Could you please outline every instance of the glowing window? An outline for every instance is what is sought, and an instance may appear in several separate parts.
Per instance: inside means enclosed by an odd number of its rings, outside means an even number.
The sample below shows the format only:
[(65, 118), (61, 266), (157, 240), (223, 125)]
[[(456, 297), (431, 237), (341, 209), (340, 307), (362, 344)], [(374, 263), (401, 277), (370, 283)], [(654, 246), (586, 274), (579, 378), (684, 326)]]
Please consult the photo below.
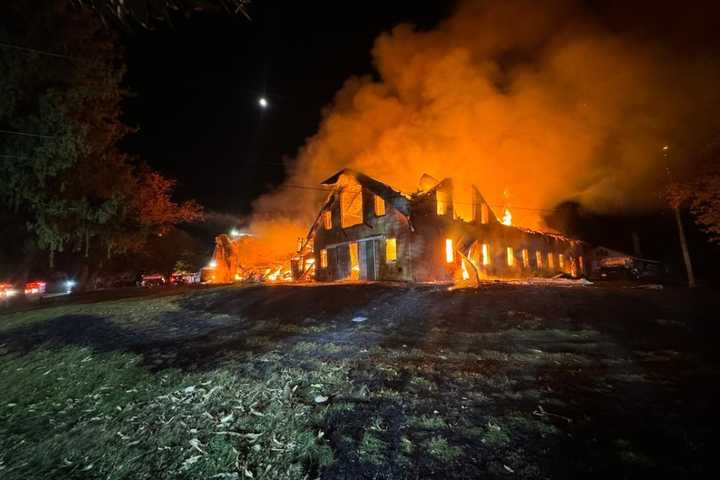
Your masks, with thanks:
[(350, 278), (354, 280), (359, 279), (360, 270), (359, 261), (359, 251), (357, 242), (350, 242), (349, 246), (351, 265), (351, 272)]
[(489, 220), (489, 210), (487, 204), (483, 203), (481, 206), (481, 223), (484, 224), (488, 224)]
[(491, 261), (490, 257), (489, 246), (488, 244), (482, 244), (481, 253), (482, 251), (482, 264), (485, 265), (490, 265)]
[(363, 215), (362, 194), (361, 189), (357, 188), (349, 189), (347, 188), (340, 193), (341, 209), (341, 224), (342, 228), (347, 228), (351, 226), (363, 223)]
[(554, 262), (553, 253), (548, 251), (547, 258), (548, 269), (553, 270), (554, 268)]
[(385, 206), (385, 201), (382, 197), (375, 195), (374, 198), (374, 212), (376, 216), (381, 216), (385, 215), (386, 211)]
[(328, 259), (327, 250), (323, 248), (320, 252), (320, 262), (321, 268), (327, 268), (328, 264)]
[(436, 191), (437, 211), (437, 215), (446, 215), (448, 208), (448, 194), (446, 191), (438, 190)]
[(397, 257), (396, 240), (395, 238), (387, 238), (386, 241), (386, 262), (389, 263), (396, 261)]
[(323, 212), (323, 221), (324, 227), (327, 231), (328, 230), (332, 229), (332, 215), (331, 211), (327, 210), (328, 211)]
[(558, 264), (560, 270), (564, 269), (564, 256), (563, 254), (559, 254), (558, 257)]
[(543, 267), (543, 259), (542, 254), (540, 251), (536, 251), (535, 253), (536, 261), (536, 268), (538, 269), (542, 269)]
[(512, 247), (508, 247), (506, 248), (507, 260), (507, 265), (509, 266), (513, 266), (514, 264), (514, 254), (513, 249)]
[(453, 242), (452, 239), (446, 239), (445, 242), (445, 252), (446, 262), (451, 264), (454, 260)]
[(522, 252), (522, 258), (523, 268), (529, 268), (529, 253), (527, 249), (523, 249)]

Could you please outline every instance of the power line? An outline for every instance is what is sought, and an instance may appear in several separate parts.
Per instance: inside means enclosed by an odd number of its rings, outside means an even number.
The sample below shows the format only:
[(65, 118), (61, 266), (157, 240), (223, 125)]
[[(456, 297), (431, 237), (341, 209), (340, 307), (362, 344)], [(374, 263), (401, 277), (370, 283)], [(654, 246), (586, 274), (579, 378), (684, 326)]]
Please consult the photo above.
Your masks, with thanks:
[(58, 138), (55, 136), (47, 135), (31, 133), (19, 131), (12, 131), (8, 130), (0, 129), (0, 133), (15, 135), (34, 137), (52, 139)]
[(41, 50), (7, 43), (3, 42), (0, 42), (0, 47), (3, 47), (27, 52), (59, 58), (67, 59), (76, 61), (81, 59), (78, 58), (62, 54)]
[[(327, 188), (315, 186), (292, 184), (283, 184), (276, 188), (292, 188), (306, 190), (310, 190), (326, 192), (326, 193), (334, 191), (334, 188)], [(553, 209), (544, 209), (532, 207), (509, 206), (504, 204), (493, 204), (487, 203), (488, 207), (507, 208), (511, 210), (525, 210), (532, 211), (553, 212)], [(452, 204), (463, 205), (476, 205), (481, 202), (467, 202), (453, 201)], [(389, 198), (407, 198), (407, 197), (400, 195), (394, 195)]]

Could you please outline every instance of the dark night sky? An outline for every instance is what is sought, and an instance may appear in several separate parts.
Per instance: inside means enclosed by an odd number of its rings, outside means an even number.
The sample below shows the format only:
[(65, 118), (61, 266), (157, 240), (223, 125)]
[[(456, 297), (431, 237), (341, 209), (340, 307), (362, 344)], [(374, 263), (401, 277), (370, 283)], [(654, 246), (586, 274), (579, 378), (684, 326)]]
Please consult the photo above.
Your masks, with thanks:
[[(208, 210), (237, 214), (248, 214), (252, 200), (284, 179), (283, 159), (294, 156), (307, 138), (316, 132), (323, 107), (328, 104), (347, 78), (354, 74), (372, 74), (371, 49), (376, 36), (405, 20), (427, 28), (450, 13), (451, 1), (386, 2), (382, 5), (362, 2), (349, 6), (342, 2), (285, 2), (256, 0), (249, 9), (252, 20), (219, 14), (194, 14), (190, 19), (178, 18), (173, 24), (156, 31), (134, 33), (126, 39), (128, 62), (127, 84), (135, 96), (127, 105), (127, 120), (141, 130), (126, 142), (128, 150), (138, 154), (154, 167), (179, 180), (178, 192), (179, 198), (197, 198)], [(257, 100), (264, 92), (272, 105), (265, 112), (258, 108)]]

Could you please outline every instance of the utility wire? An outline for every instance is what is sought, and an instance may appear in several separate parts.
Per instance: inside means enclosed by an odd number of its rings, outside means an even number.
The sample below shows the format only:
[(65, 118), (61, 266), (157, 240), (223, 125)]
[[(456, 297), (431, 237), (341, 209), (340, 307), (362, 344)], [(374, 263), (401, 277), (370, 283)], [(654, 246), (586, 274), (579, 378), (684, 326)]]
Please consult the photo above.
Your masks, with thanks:
[[(334, 188), (328, 188), (313, 186), (293, 184), (284, 184), (277, 187), (278, 188), (292, 188), (306, 190), (322, 191), (328, 193), (334, 191)], [(487, 203), (488, 207), (507, 208), (511, 210), (523, 210), (534, 211), (553, 212), (553, 209), (544, 209), (531, 207), (509, 206), (505, 204), (493, 204)], [(465, 205), (475, 205), (481, 202), (467, 202), (453, 201), (452, 204)], [(389, 198), (406, 198), (406, 197), (399, 195), (394, 195)]]
[(58, 138), (55, 136), (47, 135), (31, 133), (18, 131), (12, 131), (8, 130), (0, 129), (0, 133), (12, 135), (16, 135), (33, 137), (42, 138), (53, 139)]
[(0, 42), (0, 47), (3, 47), (11, 49), (33, 53), (43, 55), (59, 58), (67, 59), (76, 61), (81, 59), (79, 58), (57, 53), (21, 46), (7, 43), (3, 42)]

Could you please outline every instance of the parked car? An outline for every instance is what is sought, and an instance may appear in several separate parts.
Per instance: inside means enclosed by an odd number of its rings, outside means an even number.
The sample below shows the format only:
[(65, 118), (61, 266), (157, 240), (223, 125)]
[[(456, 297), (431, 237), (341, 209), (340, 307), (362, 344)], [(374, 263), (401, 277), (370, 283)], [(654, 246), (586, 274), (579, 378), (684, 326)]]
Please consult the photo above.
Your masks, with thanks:
[(111, 281), (109, 286), (112, 288), (122, 288), (137, 287), (139, 283), (142, 283), (142, 278), (139, 282), (135, 279), (131, 278), (119, 278)]
[(25, 284), (24, 290), (25, 296), (39, 296), (44, 294), (46, 290), (46, 282), (42, 281), (33, 281)]
[(0, 300), (5, 300), (17, 295), (18, 292), (11, 283), (0, 283)]
[(153, 287), (164, 286), (166, 283), (165, 277), (160, 274), (150, 274), (148, 275), (142, 275), (141, 286), (146, 287)]
[(657, 282), (662, 280), (662, 264), (657, 261), (628, 256), (605, 257), (599, 261), (598, 275), (599, 279), (608, 280), (625, 280), (648, 281)]
[(187, 285), (192, 284), (199, 283), (199, 274), (195, 273), (185, 272), (175, 272), (171, 275), (170, 282), (174, 285)]

